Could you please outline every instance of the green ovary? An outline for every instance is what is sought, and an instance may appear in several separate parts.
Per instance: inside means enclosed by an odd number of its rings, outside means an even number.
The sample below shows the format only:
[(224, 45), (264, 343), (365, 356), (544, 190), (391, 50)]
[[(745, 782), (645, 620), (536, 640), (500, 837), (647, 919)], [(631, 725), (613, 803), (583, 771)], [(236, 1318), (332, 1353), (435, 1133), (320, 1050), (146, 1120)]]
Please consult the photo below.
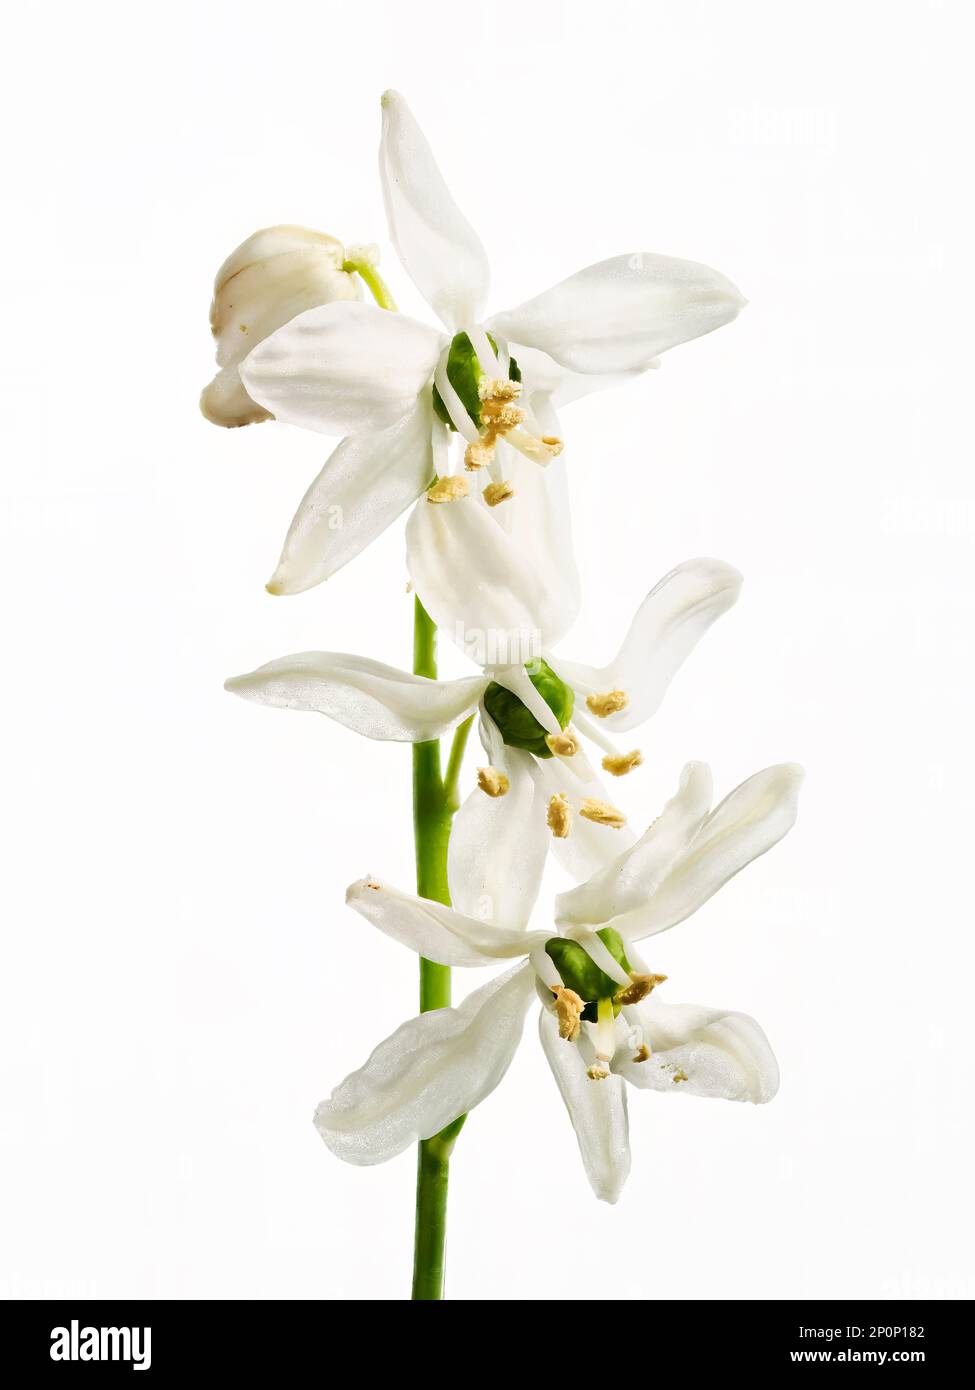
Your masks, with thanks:
[[(480, 428), (482, 403), (479, 394), (479, 387), (483, 372), (467, 333), (458, 333), (452, 340), (448, 353), (446, 371), (447, 377), (474, 423)], [(436, 415), (452, 430), (456, 429), (436, 385), (433, 386), (433, 402)], [(516, 361), (512, 357), (509, 367), (509, 379), (516, 382), (521, 381), (521, 372)], [(497, 343), (489, 333), (488, 339), (493, 349), (497, 352)]]
[[(506, 745), (526, 750), (541, 759), (553, 756), (546, 742), (547, 732), (532, 713), (519, 698), (505, 687), (492, 681), (485, 692), (484, 699), (487, 711), (498, 727)], [(525, 669), (535, 688), (555, 715), (561, 729), (565, 729), (572, 716), (574, 705), (574, 694), (571, 688), (562, 681), (544, 660), (538, 659), (527, 664)]]
[[(579, 943), (563, 937), (554, 937), (545, 942), (545, 949), (560, 973), (565, 987), (572, 990), (585, 1001), (586, 1007), (582, 1015), (583, 1020), (593, 1023), (597, 1022), (597, 1004), (600, 999), (613, 999), (622, 986), (602, 970)], [(614, 959), (629, 975), (630, 967), (622, 938), (613, 928), (603, 928), (596, 933)], [(614, 1016), (619, 1012), (619, 1005), (613, 1003)]]

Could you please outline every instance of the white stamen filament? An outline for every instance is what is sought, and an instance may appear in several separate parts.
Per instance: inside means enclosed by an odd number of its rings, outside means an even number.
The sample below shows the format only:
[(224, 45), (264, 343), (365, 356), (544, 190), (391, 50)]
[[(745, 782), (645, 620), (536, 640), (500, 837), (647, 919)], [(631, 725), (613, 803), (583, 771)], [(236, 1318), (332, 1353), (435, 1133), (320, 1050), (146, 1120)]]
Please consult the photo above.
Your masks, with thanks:
[[(568, 758), (559, 758), (561, 766), (576, 780), (584, 786), (589, 784), (595, 777), (595, 773), (587, 757), (584, 747), (580, 746), (576, 753)], [(577, 811), (581, 803), (577, 798), (574, 803), (574, 807)]]
[(480, 436), (478, 429), (449, 379), (447, 373), (447, 359), (449, 346), (441, 354), (435, 373), (435, 381), (438, 391), (449, 416), (457, 431), (469, 444), (479, 440)]
[(484, 375), (495, 378), (507, 378), (507, 370), (502, 368), (501, 364), (492, 347), (487, 334), (482, 325), (478, 324), (468, 327), (464, 330), (467, 334)]
[(578, 926), (567, 929), (566, 935), (580, 944), (594, 964), (617, 983), (627, 987), (631, 982), (630, 976), (613, 956), (604, 943), (590, 927)]
[(564, 986), (564, 980), (547, 951), (544, 947), (537, 947), (529, 954), (529, 960), (539, 981), (548, 989), (550, 985), (556, 983)]
[(432, 451), (434, 471), (435, 475), (439, 477), (445, 475), (450, 471), (450, 443), (448, 429), (440, 420), (435, 419), (432, 428)]
[[(583, 702), (577, 698), (576, 704), (573, 712), (573, 721), (579, 731), (594, 743), (605, 753), (614, 757), (619, 756), (619, 749), (593, 721), (581, 711), (580, 706)], [(576, 687), (575, 692), (577, 696), (584, 693)]]
[(607, 1063), (611, 1062), (616, 1050), (616, 1030), (612, 999), (599, 999), (597, 1006), (597, 1018), (595, 1042), (597, 1061)]
[(554, 436), (538, 437), (517, 426), (506, 431), (505, 436), (508, 442), (524, 456), (539, 465), (545, 467), (562, 452), (563, 442)]
[(513, 666), (494, 670), (489, 673), (494, 681), (514, 693), (548, 733), (559, 733), (561, 729), (557, 717), (532, 682), (524, 666)]

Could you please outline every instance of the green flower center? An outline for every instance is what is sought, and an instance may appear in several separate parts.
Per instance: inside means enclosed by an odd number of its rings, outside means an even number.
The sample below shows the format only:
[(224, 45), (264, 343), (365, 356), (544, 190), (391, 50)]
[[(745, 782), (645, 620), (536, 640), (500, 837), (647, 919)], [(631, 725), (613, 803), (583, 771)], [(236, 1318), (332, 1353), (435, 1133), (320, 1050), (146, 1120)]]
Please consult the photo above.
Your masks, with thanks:
[[(554, 937), (545, 942), (545, 948), (562, 977), (565, 986), (580, 996), (587, 1004), (581, 1018), (594, 1024), (597, 1020), (597, 1006), (600, 999), (614, 1000), (613, 1007), (614, 1016), (620, 1010), (614, 998), (625, 987), (604, 972), (578, 942), (562, 937)], [(613, 958), (629, 974), (631, 969), (620, 934), (612, 928), (603, 928), (596, 933)]]
[[(467, 334), (463, 332), (454, 336), (449, 347), (446, 368), (446, 375), (472, 420), (480, 430), (482, 423), (482, 402), (479, 395), (479, 385), (484, 374), (471, 341)], [(456, 428), (437, 387), (433, 386), (433, 402), (435, 411), (440, 420), (452, 430)], [(512, 357), (508, 371), (509, 380), (521, 382), (521, 372), (516, 360)], [(493, 349), (497, 352), (497, 343), (489, 333), (488, 339)]]
[[(517, 695), (493, 681), (485, 691), (484, 700), (487, 711), (498, 727), (506, 745), (526, 750), (541, 759), (553, 756), (546, 741), (547, 731)], [(533, 685), (558, 720), (560, 729), (564, 729), (572, 717), (574, 702), (574, 691), (560, 679), (546, 662), (539, 658), (527, 664), (525, 669)]]

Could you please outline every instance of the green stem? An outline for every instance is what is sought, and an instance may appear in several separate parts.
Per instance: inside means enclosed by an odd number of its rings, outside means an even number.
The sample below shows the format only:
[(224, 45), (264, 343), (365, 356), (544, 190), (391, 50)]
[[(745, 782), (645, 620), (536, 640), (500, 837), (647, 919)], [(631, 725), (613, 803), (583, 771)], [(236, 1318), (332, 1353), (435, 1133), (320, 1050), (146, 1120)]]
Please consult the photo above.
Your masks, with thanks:
[[(449, 906), (447, 855), (452, 818), (457, 804), (457, 780), (473, 716), (455, 732), (446, 772), (442, 772), (439, 739), (413, 745), (413, 803), (417, 885), (418, 894)], [(443, 1298), (444, 1258), (450, 1153), (466, 1116), (459, 1117), (433, 1138), (420, 1142), (418, 1155), (413, 1290), (412, 1299), (434, 1301)], [(436, 627), (417, 596), (415, 600), (413, 673), (436, 679)], [(451, 1001), (451, 977), (449, 968), (421, 958), (420, 965), (420, 1012), (449, 1006)]]
[[(452, 818), (458, 806), (458, 779), (473, 715), (456, 729), (445, 775), (442, 771), (439, 739), (413, 745), (413, 809), (417, 890), (420, 895), (449, 906), (447, 856)], [(418, 1144), (413, 1299), (435, 1301), (443, 1298), (449, 1158), (466, 1116), (456, 1118), (438, 1134)], [(417, 596), (414, 607), (413, 672), (433, 679), (437, 677), (436, 627)], [(446, 1007), (451, 1004), (451, 974), (449, 968), (420, 958), (420, 1013)], [(342, 269), (361, 276), (380, 308), (396, 313), (396, 302), (375, 266), (365, 259), (349, 259)]]
[(358, 274), (370, 290), (378, 306), (389, 311), (396, 312), (397, 307), (389, 288), (375, 266), (366, 260), (350, 259), (343, 262), (342, 268), (345, 272)]

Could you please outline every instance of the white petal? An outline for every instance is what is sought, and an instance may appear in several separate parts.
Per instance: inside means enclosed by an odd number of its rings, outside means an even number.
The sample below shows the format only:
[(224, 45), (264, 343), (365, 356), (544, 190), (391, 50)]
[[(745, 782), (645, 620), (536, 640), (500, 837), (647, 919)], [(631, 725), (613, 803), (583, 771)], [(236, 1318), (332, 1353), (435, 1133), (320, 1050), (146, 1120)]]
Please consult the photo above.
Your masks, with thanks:
[(520, 749), (506, 748), (491, 758), (491, 764), (509, 776), (509, 789), (505, 795), (493, 798), (476, 786), (462, 806), (453, 821), (448, 850), (448, 876), (451, 900), (460, 913), (517, 927), (526, 926), (539, 891), (549, 839), (545, 807), (536, 796), (530, 755)]
[(577, 887), (556, 897), (555, 914), (558, 923), (600, 924), (637, 907), (650, 898), (702, 826), (711, 806), (712, 778), (707, 764), (696, 762), (685, 765), (682, 773), (678, 791), (644, 835), (609, 864)]
[(330, 1150), (346, 1161), (364, 1166), (393, 1158), (419, 1139), (429, 1138), (485, 1099), (503, 1078), (520, 1040), (526, 1011), (534, 992), (534, 971), (521, 965), (471, 994), (460, 1007), (436, 1010), (408, 1021), (376, 1048), (362, 1068), (345, 1079), (316, 1110), (315, 1125)]
[(451, 197), (428, 144), (401, 94), (390, 90), (383, 95), (383, 125), (380, 152), (380, 173), (390, 237), (403, 264), (418, 290), (447, 327), (454, 331), (481, 320), (489, 283), (489, 267), (483, 245)]
[(746, 1014), (685, 1004), (666, 1004), (652, 999), (645, 1004), (625, 1011), (628, 1019), (638, 1014), (646, 1044), (652, 1049), (649, 1059), (639, 1063), (632, 1061), (632, 1049), (619, 1050), (612, 1069), (638, 1088), (758, 1103), (770, 1101), (778, 1090), (779, 1076), (777, 1063), (765, 1033), (753, 1019)]
[(408, 673), (382, 663), (345, 653), (307, 652), (276, 659), (252, 672), (229, 679), (224, 688), (247, 699), (270, 706), (325, 714), (347, 727), (370, 738), (408, 742), (434, 740), (457, 723), (475, 707), (487, 684), (482, 676), (441, 682)]
[[(525, 393), (530, 399), (535, 392), (547, 394), (553, 407), (561, 408), (590, 394), (624, 384), (641, 376), (644, 369), (627, 372), (600, 374), (574, 372), (560, 366), (548, 354), (520, 343), (510, 343), (509, 347), (522, 372)], [(652, 369), (661, 365), (655, 360), (646, 365)]]
[(642, 603), (615, 659), (601, 669), (559, 659), (559, 675), (574, 687), (583, 701), (586, 695), (622, 689), (629, 699), (625, 708), (598, 721), (608, 732), (627, 730), (640, 724), (657, 711), (676, 671), (714, 621), (734, 604), (741, 589), (742, 577), (732, 566), (715, 559), (693, 559), (678, 566), (656, 585)]
[(706, 819), (703, 826), (645, 906), (637, 908), (615, 920), (614, 924), (624, 936), (635, 941), (669, 928), (686, 919), (734, 875), (777, 843), (795, 823), (803, 771), (797, 764), (783, 764), (766, 769), (741, 784)]
[(449, 966), (476, 967), (526, 955), (551, 935), (543, 932), (527, 933), (519, 928), (478, 919), (431, 900), (406, 893), (374, 879), (363, 879), (349, 886), (346, 902), (379, 930), (428, 959)]
[(305, 495), (290, 526), (278, 566), (267, 587), (274, 594), (298, 594), (331, 577), (387, 528), (428, 487), (434, 472), (431, 432), (432, 404), (423, 397), (414, 412), (379, 433), (349, 436), (338, 445)]
[(586, 1073), (590, 1061), (584, 1053), (582, 1043), (571, 1043), (559, 1037), (557, 1022), (550, 1012), (543, 1008), (540, 1013), (539, 1030), (542, 1044), (575, 1131), (587, 1177), (597, 1197), (609, 1203), (617, 1202), (630, 1170), (630, 1156), (625, 1088), (619, 1076), (611, 1075), (601, 1080), (591, 1080)]
[[(567, 632), (578, 615), (581, 599), (581, 588), (573, 542), (565, 455), (543, 468), (503, 443), (499, 448), (505, 478), (514, 488), (514, 497), (494, 510), (494, 517), (519, 553), (530, 555), (536, 572), (549, 591), (551, 603), (548, 625), (552, 631)], [(532, 399), (531, 406), (541, 433), (560, 438), (564, 436), (557, 416), (548, 399), (540, 395)]]
[(692, 262), (643, 252), (611, 258), (589, 267), (514, 309), (497, 315), (488, 323), (508, 339), (546, 352), (561, 365), (583, 373), (615, 373), (646, 369), (660, 353), (734, 320), (745, 302), (737, 288), (716, 270)]
[(429, 615), (472, 659), (487, 667), (526, 663), (563, 633), (568, 615), (563, 596), (537, 568), (531, 550), (507, 535), (478, 497), (469, 497), (442, 505), (419, 502), (407, 524), (407, 564), (415, 587)]
[[(628, 823), (618, 828), (597, 824), (573, 813), (570, 832), (566, 838), (552, 838), (550, 847), (559, 861), (577, 883), (583, 882), (613, 862), (635, 843), (636, 838)], [(613, 797), (599, 778), (581, 779), (568, 773), (561, 759), (553, 758), (533, 761), (533, 774), (546, 806), (551, 795), (564, 794), (574, 808), (585, 798), (613, 804)]]
[(363, 303), (334, 303), (302, 313), (256, 347), (240, 365), (240, 374), (249, 395), (279, 420), (328, 434), (350, 434), (383, 430), (416, 410), (418, 394), (429, 386), (440, 350), (441, 336), (433, 329), (403, 315)]

